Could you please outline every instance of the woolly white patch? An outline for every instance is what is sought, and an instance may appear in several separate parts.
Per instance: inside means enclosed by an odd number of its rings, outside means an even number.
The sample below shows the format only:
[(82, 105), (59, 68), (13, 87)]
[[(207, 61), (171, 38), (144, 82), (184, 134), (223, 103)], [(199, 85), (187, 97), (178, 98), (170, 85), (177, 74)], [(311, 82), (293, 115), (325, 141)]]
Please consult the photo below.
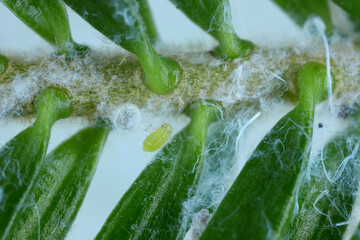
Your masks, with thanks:
[[(200, 177), (199, 183), (195, 189), (191, 189), (189, 193), (191, 197), (183, 203), (183, 207), (181, 223), (181, 227), (177, 239), (183, 239), (183, 238), (188, 230), (187, 237), (193, 237), (194, 225), (197, 226), (196, 214), (201, 210), (215, 211), (233, 182), (239, 171), (237, 165), (237, 158), (235, 157), (236, 145), (239, 141), (238, 139), (246, 129), (261, 113), (254, 114), (254, 111), (248, 109), (244, 112), (240, 112), (236, 118), (231, 120), (222, 121), (210, 126), (205, 155), (203, 170)], [(245, 122), (244, 126), (240, 125), (238, 119), (239, 115)], [(191, 239), (199, 239), (197, 238), (188, 238)], [(206, 222), (203, 227), (206, 227)], [(242, 128), (242, 133), (240, 132)]]
[[(237, 160), (239, 157), (239, 152), (240, 142), (245, 130), (249, 127), (248, 126), (252, 124), (261, 114), (259, 111), (257, 114), (256, 114), (248, 121), (242, 126), (236, 140), (235, 153)], [(241, 121), (239, 119), (239, 126), (241, 125)]]
[(111, 119), (113, 124), (116, 128), (120, 127), (124, 129), (130, 129), (134, 127), (141, 121), (142, 117), (139, 109), (136, 105), (129, 103), (125, 103), (117, 108), (113, 113), (112, 119)]
[(191, 227), (187, 233), (184, 238), (184, 240), (198, 240), (205, 229), (210, 220), (211, 220), (212, 216), (207, 209), (203, 209), (193, 215)]
[(87, 55), (84, 59), (77, 58), (70, 62), (65, 62), (65, 56), (53, 58), (44, 59), (44, 63), (37, 66), (30, 67), (29, 70), (24, 73), (16, 75), (10, 84), (3, 84), (0, 90), (0, 119), (4, 119), (8, 115), (20, 116), (23, 110), (22, 106), (33, 99), (37, 94), (45, 89), (47, 85), (63, 87), (69, 90), (71, 96), (74, 96), (74, 101), (81, 101), (81, 95), (97, 86), (97, 89), (104, 94), (99, 94), (99, 102), (106, 101), (109, 89), (112, 87), (101, 84), (103, 76), (98, 73), (96, 69), (96, 62), (93, 61), (92, 57)]
[(207, 209), (211, 211), (217, 208), (231, 184), (233, 167), (235, 162), (235, 144), (239, 129), (238, 126), (237, 121), (233, 120), (218, 123), (209, 130), (208, 143), (206, 148), (204, 166), (200, 178), (199, 183), (196, 189), (192, 189), (189, 193), (192, 197), (183, 203), (183, 207), (181, 225), (177, 239), (183, 239), (183, 238), (190, 227), (193, 216), (202, 209)]
[[(270, 104), (269, 99), (276, 101), (281, 101), (281, 94), (287, 90), (287, 86), (286, 81), (282, 77), (288, 68), (289, 67), (286, 63), (290, 57), (287, 51), (280, 49), (265, 50), (259, 49), (251, 55), (250, 59), (241, 63), (215, 92), (215, 99), (224, 103), (225, 104), (232, 104), (241, 101), (258, 101), (263, 108), (267, 108)], [(271, 98), (270, 94), (277, 90), (280, 94)]]

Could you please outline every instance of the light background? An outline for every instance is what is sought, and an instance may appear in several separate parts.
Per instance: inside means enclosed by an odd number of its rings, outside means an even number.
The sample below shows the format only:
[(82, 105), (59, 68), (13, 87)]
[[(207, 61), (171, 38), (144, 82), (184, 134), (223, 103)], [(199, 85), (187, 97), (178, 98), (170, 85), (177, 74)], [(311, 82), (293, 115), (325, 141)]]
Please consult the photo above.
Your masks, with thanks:
[[(123, 194), (154, 155), (156, 153), (143, 153), (142, 148), (142, 143), (146, 136), (155, 128), (166, 122), (170, 123), (174, 128), (173, 135), (188, 123), (188, 119), (184, 116), (163, 116), (143, 116), (143, 120), (134, 130), (114, 130), (109, 137), (100, 160), (99, 165), (83, 205), (66, 240), (85, 240), (92, 239), (97, 233), (111, 211)], [(250, 40), (259, 45), (272, 47), (296, 45), (302, 38), (302, 30), (292, 23), (284, 13), (268, 0), (230, 0), (233, 13), (233, 21), (237, 32), (242, 38)], [(167, 0), (150, 0), (150, 5), (161, 37), (167, 46), (167, 48), (187, 50), (201, 46), (203, 49), (210, 50), (216, 45), (216, 41), (191, 22)], [(0, 4), (0, 52), (24, 54), (31, 56), (42, 55), (51, 53), (53, 49), (19, 20), (6, 8)], [(265, 134), (281, 116), (292, 108), (288, 105), (281, 105), (263, 113), (257, 120), (244, 134), (241, 149), (240, 161), (244, 161)], [(71, 10), (69, 10), (70, 23), (74, 40), (102, 51), (115, 51), (120, 49), (85, 22)], [(49, 152), (61, 142), (87, 124), (82, 118), (57, 122), (53, 128), (49, 148)], [(11, 120), (0, 122), (0, 146), (30, 124), (29, 122), (22, 120)], [(320, 110), (321, 114), (317, 116), (317, 122), (323, 122), (326, 132), (319, 133), (316, 128), (315, 135), (319, 144), (323, 143), (323, 139), (335, 134), (339, 121), (331, 117), (327, 111)]]

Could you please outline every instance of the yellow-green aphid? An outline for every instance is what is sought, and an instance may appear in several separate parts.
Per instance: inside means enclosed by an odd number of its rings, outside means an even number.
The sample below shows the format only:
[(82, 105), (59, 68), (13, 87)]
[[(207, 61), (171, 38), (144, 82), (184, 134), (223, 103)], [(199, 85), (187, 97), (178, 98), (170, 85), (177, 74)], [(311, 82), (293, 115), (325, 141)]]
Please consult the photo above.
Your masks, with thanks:
[(164, 145), (171, 135), (172, 128), (170, 124), (166, 123), (164, 123), (164, 124), (149, 135), (144, 141), (143, 146), (143, 150), (146, 152), (153, 152), (157, 150), (163, 145)]

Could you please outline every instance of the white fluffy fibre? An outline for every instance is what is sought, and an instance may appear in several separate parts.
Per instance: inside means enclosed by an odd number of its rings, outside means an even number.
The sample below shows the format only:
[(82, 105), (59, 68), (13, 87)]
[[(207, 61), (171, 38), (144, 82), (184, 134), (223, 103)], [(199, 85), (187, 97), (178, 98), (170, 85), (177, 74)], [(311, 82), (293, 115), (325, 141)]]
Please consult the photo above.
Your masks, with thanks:
[[(16, 75), (12, 81), (8, 84), (2, 84), (2, 88), (0, 90), (0, 106), (0, 119), (4, 119), (8, 115), (22, 116), (23, 110), (23, 105), (30, 101), (48, 85), (64, 87), (65, 89), (69, 90), (70, 94), (76, 96), (89, 90), (96, 86), (103, 91), (106, 92), (108, 86), (104, 86), (101, 80), (104, 78), (98, 72), (95, 67), (96, 63), (89, 57), (85, 57), (84, 59), (77, 59), (71, 62), (65, 61), (64, 57), (58, 57), (53, 59), (49, 57), (49, 59), (39, 66), (31, 66), (28, 71)], [(107, 97), (99, 94), (99, 99)], [(74, 99), (75, 101), (80, 99)]]
[[(347, 43), (352, 40), (345, 41), (335, 35), (330, 40), (329, 45), (324, 35), (318, 34), (314, 34), (310, 28), (304, 29), (305, 41), (303, 44), (292, 49), (257, 49), (249, 58), (244, 61), (240, 61), (238, 66), (215, 92), (214, 97), (217, 100), (225, 104), (232, 104), (241, 101), (245, 101), (258, 102), (262, 109), (269, 109), (272, 103), (270, 99), (275, 102), (282, 101), (283, 94), (287, 91), (294, 92), (294, 86), (288, 83), (295, 77), (297, 69), (303, 64), (310, 61), (316, 61), (322, 63), (327, 66), (328, 92), (332, 91), (333, 86), (335, 86), (334, 99), (336, 105), (350, 105), (359, 100), (359, 93), (356, 87), (359, 83), (357, 75), (360, 70), (360, 59), (356, 49), (355, 45)], [(330, 70), (335, 79), (333, 82)], [(331, 93), (328, 97), (332, 99)], [(333, 101), (329, 101), (331, 106)]]
[[(95, 118), (99, 116), (109, 116), (115, 108), (127, 102), (135, 105), (146, 110), (164, 108), (173, 113), (182, 111), (189, 102), (194, 99), (213, 99), (222, 103), (225, 107), (229, 107), (240, 102), (245, 102), (265, 110), (270, 109), (273, 102), (284, 102), (284, 95), (289, 90), (290, 96), (296, 94), (294, 83), (296, 72), (301, 65), (309, 61), (317, 61), (328, 65), (327, 70), (331, 68), (334, 87), (334, 109), (342, 105), (349, 106), (360, 100), (360, 94), (357, 87), (360, 81), (357, 77), (360, 71), (360, 58), (355, 44), (351, 43), (351, 38), (345, 41), (336, 35), (329, 39), (329, 46), (328, 51), (324, 51), (324, 42), (320, 35), (315, 35), (309, 30), (304, 31), (307, 41), (302, 45), (289, 49), (273, 49), (257, 48), (250, 57), (227, 62), (213, 58), (205, 54), (198, 54), (177, 56), (185, 70), (184, 79), (170, 96), (157, 96), (148, 92), (142, 82), (140, 67), (135, 59), (126, 55), (113, 58), (107, 54), (92, 53), (81, 58), (76, 58), (71, 61), (66, 61), (64, 57), (48, 58), (39, 59), (40, 62), (26, 66), (24, 70), (3, 82), (0, 91), (0, 120), (10, 116), (20, 116), (24, 114), (24, 106), (30, 102), (39, 92), (49, 86), (58, 86), (67, 89), (77, 107), (84, 107), (83, 112), (95, 109)], [(81, 115), (82, 109), (75, 109)], [(219, 71), (224, 79), (219, 78)], [(125, 61), (127, 65), (122, 65)]]
[(317, 17), (312, 20), (312, 21), (315, 25), (324, 43), (326, 59), (327, 77), (327, 83), (328, 93), (329, 105), (332, 112), (334, 112), (334, 110), (332, 100), (332, 79), (331, 74), (330, 55), (330, 51), (327, 37), (326, 36), (326, 27), (320, 17)]
[[(237, 144), (239, 143), (239, 139), (245, 131), (243, 130), (258, 117), (260, 113), (254, 115), (252, 110), (238, 113), (242, 121), (239, 121), (237, 118), (225, 121), (212, 125), (209, 131), (208, 141), (205, 154), (205, 160), (202, 173), (196, 189), (190, 192), (191, 197), (183, 203), (183, 208), (181, 226), (177, 239), (184, 238), (188, 240), (197, 240), (202, 232), (205, 228), (210, 218), (209, 212), (212, 213), (216, 210), (240, 170), (236, 165), (239, 165), (236, 155)], [(198, 214), (207, 216), (201, 219), (206, 219), (200, 222)]]
[(234, 121), (224, 122), (212, 127), (213, 128), (209, 134), (207, 148), (206, 146), (205, 160), (202, 173), (198, 185), (193, 193), (190, 193), (192, 197), (183, 203), (182, 221), (181, 219), (182, 226), (179, 233), (177, 239), (183, 239), (190, 226), (192, 218), (194, 217), (196, 213), (203, 209), (213, 212), (217, 208), (229, 187), (229, 182), (231, 182), (230, 176), (232, 176), (233, 166), (235, 163), (235, 148), (236, 138), (239, 130), (237, 121), (233, 120)]
[[(296, 52), (306, 52), (306, 59), (301, 57), (297, 58), (285, 50), (272, 50), (268, 51), (258, 50), (247, 60), (241, 63), (237, 69), (232, 73), (226, 81), (231, 81), (231, 84), (225, 84), (216, 91), (217, 100), (230, 104), (242, 101), (254, 100), (259, 102), (261, 109), (269, 109), (271, 104), (282, 99), (272, 97), (275, 88), (277, 92), (284, 92), (289, 88), (286, 77), (293, 77), (294, 73), (288, 70), (289, 62), (299, 66), (309, 60), (328, 59), (327, 69), (329, 74), (330, 65), (329, 61), (331, 56), (331, 66), (336, 76), (335, 81), (342, 88), (335, 88), (334, 109), (344, 106), (351, 107), (354, 102), (359, 102), (358, 79), (355, 74), (360, 70), (359, 66), (360, 60), (352, 44), (345, 44), (334, 36), (330, 41), (330, 45), (324, 52), (324, 43), (319, 35), (309, 32), (309, 39), (314, 43), (294, 50)], [(232, 148), (235, 140), (230, 137), (235, 132), (239, 133), (239, 129), (233, 121), (222, 127), (225, 138), (224, 143), (220, 141), (221, 137), (211, 134), (209, 138), (209, 149), (213, 154), (210, 159), (207, 154), (203, 172), (196, 192), (189, 200), (184, 203), (182, 226), (179, 236), (184, 236), (185, 231), (190, 227), (191, 217), (201, 209), (208, 209), (211, 213), (215, 210), (229, 187), (233, 179), (229, 179), (230, 173), (234, 168), (235, 163)], [(357, 141), (354, 137), (348, 137), (348, 147), (353, 153), (343, 159), (334, 172), (326, 173), (320, 161), (309, 161), (314, 166), (309, 166), (312, 175), (318, 175), (324, 173), (334, 183), (340, 183), (335, 190), (341, 196), (357, 194), (357, 184), (358, 178), (353, 171), (349, 170), (354, 155), (357, 151), (353, 144)], [(328, 196), (334, 208), (341, 212), (345, 219), (351, 215), (343, 206), (336, 206), (339, 202), (337, 197)], [(316, 209), (317, 202), (326, 195), (326, 188), (321, 197), (311, 205)], [(329, 91), (332, 87), (331, 78), (327, 75)], [(331, 223), (337, 227), (348, 223), (346, 222)], [(334, 70), (333, 66), (345, 66)], [(341, 190), (346, 191), (341, 195)], [(350, 55), (343, 54), (344, 51)], [(349, 63), (349, 59), (354, 60)], [(348, 88), (348, 84), (353, 87)]]
[[(255, 100), (260, 103), (261, 107), (266, 108), (270, 105), (268, 101), (271, 97), (274, 101), (280, 101), (282, 93), (286, 91), (288, 87), (285, 80), (282, 77), (289, 67), (288, 62), (293, 55), (283, 49), (279, 49), (265, 50), (259, 49), (251, 55), (249, 59), (241, 63), (224, 82), (225, 83), (215, 91), (215, 99), (224, 103), (225, 104), (233, 104), (240, 101), (251, 101)], [(271, 96), (275, 92), (280, 93), (279, 95)]]
[(309, 163), (304, 179), (303, 187), (298, 194), (298, 205), (293, 217), (292, 227), (290, 229), (288, 238), (294, 239), (305, 239), (315, 234), (314, 230), (323, 237), (322, 234), (331, 232), (333, 237), (341, 237), (345, 228), (349, 223), (357, 226), (358, 218), (351, 217), (351, 210), (354, 205), (354, 201), (358, 191), (360, 177), (359, 166), (360, 162), (359, 153), (360, 140), (359, 133), (359, 122), (355, 116), (355, 121), (350, 124), (347, 129), (338, 132), (338, 135), (329, 139), (329, 135), (333, 135), (329, 127), (330, 122), (322, 120), (321, 125), (315, 124), (316, 131), (314, 132), (315, 138), (312, 144), (312, 158)]
[(192, 219), (191, 227), (190, 228), (186, 235), (185, 234), (184, 240), (198, 240), (205, 229), (207, 225), (211, 219), (212, 216), (207, 209), (203, 209), (196, 213), (195, 213)]

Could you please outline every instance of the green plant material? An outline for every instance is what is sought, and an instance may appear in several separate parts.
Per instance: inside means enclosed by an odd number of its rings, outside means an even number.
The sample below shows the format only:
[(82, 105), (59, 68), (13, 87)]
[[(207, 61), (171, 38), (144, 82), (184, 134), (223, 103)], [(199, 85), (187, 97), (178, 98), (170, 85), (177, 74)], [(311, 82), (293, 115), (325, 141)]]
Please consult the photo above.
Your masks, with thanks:
[(331, 0), (335, 3), (348, 13), (350, 16), (359, 21), (360, 19), (360, 2), (357, 0)]
[(148, 5), (148, 0), (135, 0), (137, 1), (139, 5), (139, 10), (138, 8), (139, 13), (141, 16), (146, 27), (146, 31), (150, 40), (151, 43), (154, 44), (159, 40), (158, 34), (155, 23), (153, 19), (149, 4)]
[(64, 239), (66, 234), (70, 228), (82, 203), (96, 169), (99, 157), (111, 129), (103, 120), (98, 122), (80, 131), (61, 144), (45, 158), (45, 161), (31, 188), (27, 193), (21, 205), (13, 216), (11, 223), (2, 239)]
[(360, 222), (357, 227), (357, 229), (354, 233), (351, 238), (351, 240), (360, 240)]
[[(182, 218), (181, 222), (182, 224), (176, 240), (183, 240), (185, 236), (192, 236), (192, 239), (198, 239), (202, 231), (201, 227), (198, 227), (198, 222), (194, 223), (193, 219), (195, 215), (202, 211), (207, 210), (211, 213), (215, 212), (225, 194), (230, 186), (228, 184), (233, 181), (233, 172), (237, 170), (236, 149), (240, 130), (239, 121), (236, 117), (235, 119), (215, 122), (214, 127), (209, 129), (203, 169), (198, 183), (193, 196), (183, 203)], [(193, 227), (195, 224), (197, 227)]]
[(190, 124), (173, 138), (169, 143), (165, 145), (152, 162), (147, 166), (125, 194), (117, 205), (96, 237), (97, 240), (102, 239), (174, 239), (177, 235), (178, 230), (180, 226), (180, 215), (182, 208), (182, 202), (187, 199), (192, 187), (198, 182), (200, 174), (202, 170), (208, 125), (219, 117), (219, 110), (217, 106), (209, 102), (199, 102), (189, 106), (186, 112), (191, 118)]
[(174, 60), (170, 58), (161, 56), (157, 54), (151, 45), (144, 20), (139, 12), (140, 7), (138, 0), (126, 0), (122, 1), (106, 0), (101, 1), (89, 0), (65, 0), (66, 3), (95, 28), (114, 42), (125, 49), (134, 54), (138, 57), (144, 72), (143, 80), (145, 85), (151, 90), (158, 94), (166, 94), (173, 90), (178, 84), (181, 78), (182, 70), (179, 64)]
[(326, 96), (326, 68), (322, 64), (311, 62), (304, 65), (298, 72), (297, 81), (299, 89), (299, 101), (296, 107), (280, 120), (264, 138), (253, 153), (226, 195), (202, 236), (201, 240), (210, 239), (280, 239), (285, 235), (290, 222), (295, 202), (296, 190), (301, 181), (301, 177), (308, 160), (313, 129), (312, 128), (315, 106), (320, 101)]
[(1, 2), (7, 7), (20, 19), (29, 27), (33, 30), (49, 43), (57, 48), (57, 54), (65, 54), (71, 56), (75, 55), (78, 53), (83, 53), (88, 50), (88, 47), (75, 43), (72, 38), (65, 4), (59, 0), (49, 0), (45, 1), (33, 0), (2, 0)]
[(6, 71), (8, 64), (8, 59), (4, 56), (0, 54), (0, 75)]
[(228, 0), (191, 0), (193, 1), (185, 0), (170, 0), (174, 5), (188, 16), (191, 20), (216, 39), (218, 40), (219, 46), (213, 51), (216, 56), (223, 58), (229, 58), (233, 59), (248, 56), (251, 52), (253, 48), (253, 44), (249, 41), (243, 40), (238, 37), (232, 24), (232, 21), (230, 5)]
[(357, 122), (341, 135), (333, 140), (324, 147), (323, 152), (323, 156), (319, 155), (319, 160), (313, 168), (310, 180), (305, 182), (300, 192), (298, 201), (299, 207), (299, 211), (292, 223), (289, 233), (290, 239), (341, 239), (346, 229), (347, 224), (341, 224), (348, 220), (355, 198), (356, 189), (353, 188), (358, 186), (359, 178), (353, 177), (359, 175), (359, 170), (356, 162), (359, 158), (360, 130)]
[(310, 17), (315, 15), (320, 17), (324, 23), (326, 27), (327, 32), (331, 31), (333, 28), (330, 11), (327, 0), (316, 0), (318, 1), (310, 0), (271, 0), (274, 2), (281, 8), (294, 20), (294, 22), (300, 26), (303, 26), (308, 19)]
[(33, 177), (39, 170), (45, 157), (49, 140), (52, 125), (59, 119), (68, 117), (71, 112), (71, 103), (68, 97), (62, 90), (56, 88), (52, 88), (44, 91), (36, 101), (35, 108), (38, 114), (34, 123), (29, 127), (20, 133), (8, 142), (0, 150), (0, 188), (3, 196), (1, 200), (0, 217), (0, 236), (2, 236), (24, 194), (33, 182)]
[[(53, 85), (56, 80), (57, 85), (67, 90), (73, 101), (74, 110), (73, 115), (91, 118), (98, 113), (99, 108), (104, 105), (114, 107), (118, 106), (125, 102), (130, 102), (141, 108), (150, 106), (148, 101), (151, 101), (151, 108), (147, 108), (155, 113), (166, 105), (172, 105), (168, 109), (178, 113), (191, 102), (195, 99), (215, 99), (221, 101), (228, 107), (235, 106), (223, 100), (230, 99), (230, 92), (234, 91), (239, 94), (245, 88), (249, 97), (240, 97), (242, 107), (246, 108), (251, 105), (258, 106), (259, 91), (264, 91), (262, 86), (273, 86), (278, 80), (265, 75), (259, 70), (247, 74), (245, 79), (240, 79), (235, 73), (240, 64), (248, 65), (251, 60), (251, 65), (245, 68), (251, 70), (254, 66), (257, 70), (258, 59), (264, 59), (261, 64), (270, 64), (270, 71), (274, 71), (288, 81), (281, 86), (278, 84), (263, 94), (264, 98), (273, 100), (282, 97), (287, 84), (292, 85), (294, 69), (289, 73), (277, 72), (277, 69), (287, 69), (294, 64), (302, 64), (309, 56), (302, 54), (296, 54), (291, 49), (287, 49), (287, 60), (277, 60), (276, 56), (283, 50), (270, 50), (258, 49), (253, 59), (242, 60), (240, 63), (236, 61), (225, 61), (220, 64), (212, 64), (215, 59), (208, 53), (189, 53), (175, 57), (184, 70), (183, 78), (176, 89), (167, 97), (157, 95), (144, 86), (140, 76), (142, 69), (136, 56), (122, 53), (111, 55), (93, 52), (84, 58), (76, 58), (70, 63), (64, 62), (62, 58), (56, 58), (42, 57), (36, 60), (31, 60), (12, 56), (8, 56), (11, 65), (5, 73), (0, 76), (0, 102), (13, 101), (22, 112), (22, 117), (33, 113), (29, 103), (25, 101), (20, 102), (14, 97), (13, 84), (18, 80), (35, 83), (39, 88), (45, 88)], [(357, 93), (351, 86), (357, 84), (360, 80), (352, 79), (352, 85), (346, 84), (347, 78), (341, 78), (343, 82), (341, 91)], [(323, 51), (317, 60), (325, 62)], [(7, 116), (14, 115), (15, 111), (7, 112)], [(335, 64), (332, 68), (336, 73), (338, 69)], [(30, 94), (33, 88), (30, 88), (25, 93)], [(201, 59), (202, 64), (193, 64)], [(249, 106), (243, 105), (246, 100)], [(0, 108), (0, 116), (4, 115)]]

